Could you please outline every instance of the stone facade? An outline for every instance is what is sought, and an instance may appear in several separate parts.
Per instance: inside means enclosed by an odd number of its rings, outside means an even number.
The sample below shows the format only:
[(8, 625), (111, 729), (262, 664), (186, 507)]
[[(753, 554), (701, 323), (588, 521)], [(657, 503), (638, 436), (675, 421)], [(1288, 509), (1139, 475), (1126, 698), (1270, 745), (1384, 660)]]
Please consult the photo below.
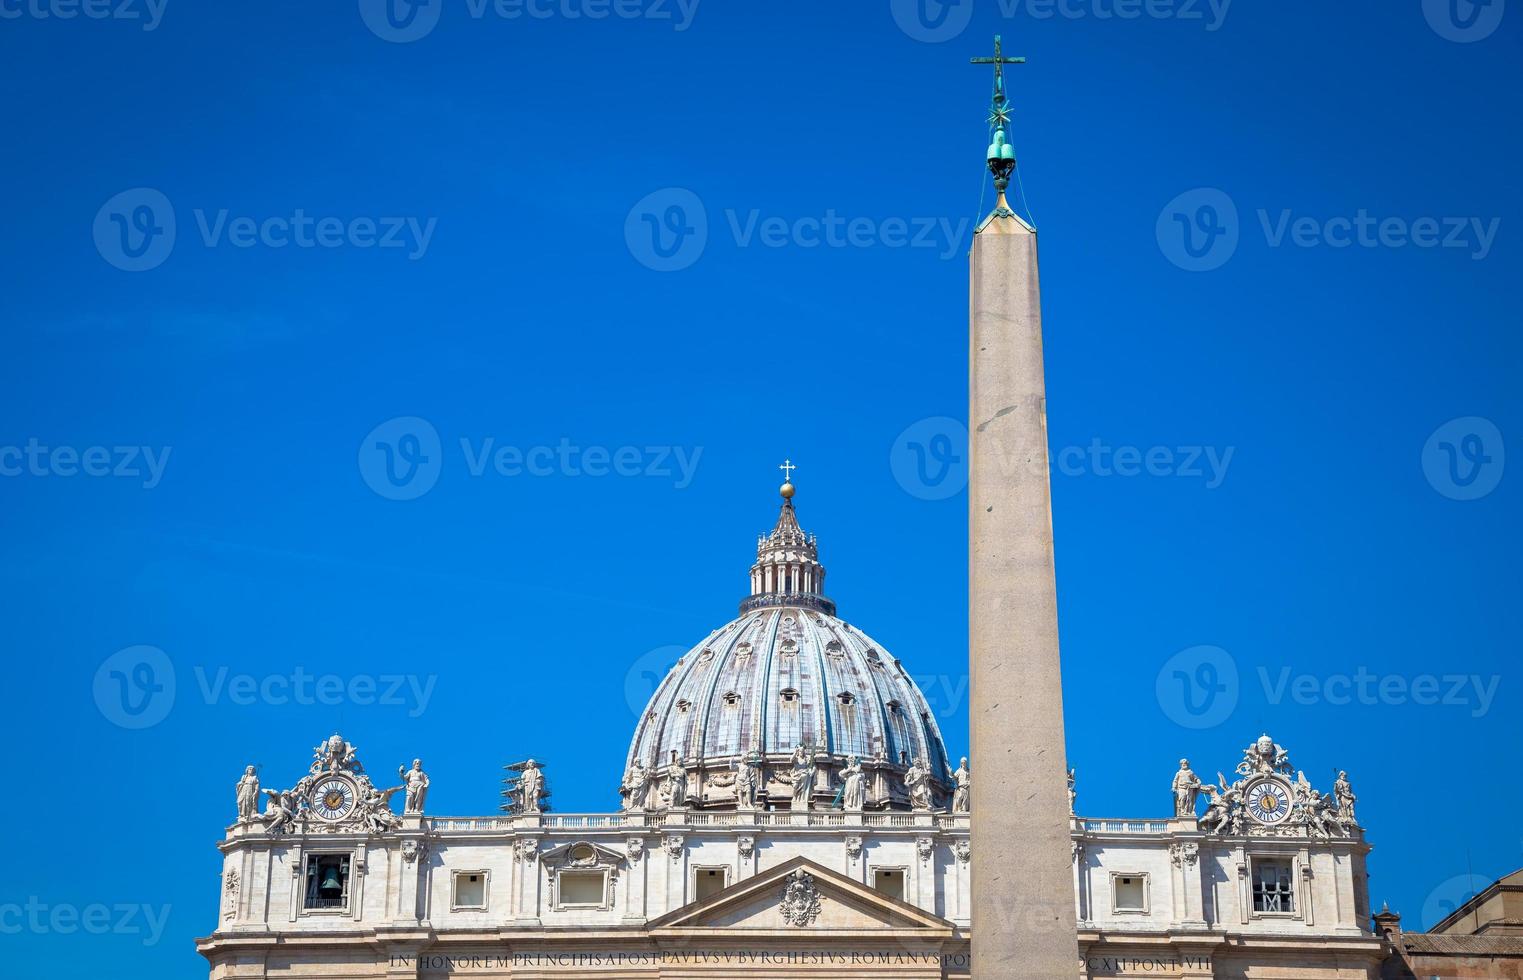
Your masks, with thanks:
[[(680, 977), (719, 976), (966, 977), (970, 971), (970, 815), (941, 811), (646, 809), (599, 814), (514, 813), (477, 817), (443, 817), (390, 809), (393, 792), (373, 788), (352, 745), (336, 735), (319, 746), (306, 773), (291, 790), (276, 792), (238, 782), (238, 821), (226, 830), (217, 928), (198, 944), (214, 977)], [(1224, 824), (1207, 833), (1193, 815), (1138, 819), (1070, 818), (1075, 918), (1083, 977), (1377, 978), (1387, 945), (1369, 931), (1363, 831), (1356, 824), (1320, 830), (1294, 780), (1283, 778), (1298, 802), (1273, 824), (1232, 808)], [(1255, 885), (1273, 861), (1286, 872), (1283, 906), (1266, 911)], [(399, 769), (400, 790), (422, 791), (427, 777), (419, 763)], [(1261, 778), (1248, 762), (1262, 740), (1244, 752), (1249, 771), (1227, 789)], [(246, 806), (250, 792), (268, 799), (263, 814)]]

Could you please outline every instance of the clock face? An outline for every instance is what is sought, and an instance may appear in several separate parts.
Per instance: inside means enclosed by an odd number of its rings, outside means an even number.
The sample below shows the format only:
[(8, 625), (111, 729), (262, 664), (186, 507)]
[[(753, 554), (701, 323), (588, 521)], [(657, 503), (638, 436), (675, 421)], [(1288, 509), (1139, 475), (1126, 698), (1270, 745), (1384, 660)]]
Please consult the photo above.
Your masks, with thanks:
[(1263, 779), (1250, 786), (1245, 795), (1245, 805), (1251, 817), (1264, 824), (1278, 824), (1290, 816), (1291, 804), (1290, 793), (1281, 782), (1271, 779)]
[(341, 820), (350, 814), (355, 807), (356, 793), (354, 786), (347, 780), (339, 778), (329, 778), (319, 783), (314, 789), (310, 798), (310, 806), (313, 813), (322, 820), (331, 822)]

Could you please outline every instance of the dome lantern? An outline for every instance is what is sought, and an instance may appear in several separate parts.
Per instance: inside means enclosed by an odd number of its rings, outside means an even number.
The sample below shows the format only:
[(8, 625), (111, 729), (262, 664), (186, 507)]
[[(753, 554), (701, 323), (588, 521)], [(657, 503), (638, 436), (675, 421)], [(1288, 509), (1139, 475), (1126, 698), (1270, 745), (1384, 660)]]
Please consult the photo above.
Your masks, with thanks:
[(825, 570), (818, 560), (817, 538), (803, 532), (798, 522), (793, 501), (797, 491), (790, 474), (797, 467), (788, 460), (780, 468), (785, 472), (785, 481), (779, 491), (783, 501), (776, 525), (771, 533), (758, 537), (757, 560), (750, 570), (750, 593), (740, 606), (741, 614), (763, 608), (789, 606), (818, 610), (829, 615), (835, 615), (835, 604), (823, 595)]

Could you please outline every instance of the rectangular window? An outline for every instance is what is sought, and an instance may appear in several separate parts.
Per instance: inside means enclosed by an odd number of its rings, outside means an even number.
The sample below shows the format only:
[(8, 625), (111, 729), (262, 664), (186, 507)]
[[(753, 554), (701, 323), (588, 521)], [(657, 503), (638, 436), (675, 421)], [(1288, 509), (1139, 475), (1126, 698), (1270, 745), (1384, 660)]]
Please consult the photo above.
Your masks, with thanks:
[(874, 889), (894, 899), (903, 900), (904, 892), (905, 871), (900, 868), (874, 868), (872, 880)]
[(1253, 908), (1256, 913), (1294, 913), (1293, 867), (1289, 860), (1255, 858), (1252, 863)]
[(455, 909), (469, 910), (473, 909), (482, 910), (487, 908), (486, 890), (487, 876), (485, 872), (478, 871), (468, 872), (462, 871), (454, 873), (454, 892), (452, 906)]
[(1139, 874), (1125, 875), (1115, 873), (1112, 877), (1113, 912), (1147, 912), (1147, 877)]
[(694, 901), (702, 901), (723, 890), (727, 886), (728, 868), (699, 868), (695, 869), (694, 876)]
[(578, 906), (585, 907), (600, 907), (605, 904), (606, 878), (604, 872), (575, 872), (567, 871), (559, 874), (559, 904), (564, 907)]
[(305, 910), (345, 910), (348, 906), (350, 875), (350, 854), (335, 855), (308, 855), (306, 865), (306, 876), (303, 906)]

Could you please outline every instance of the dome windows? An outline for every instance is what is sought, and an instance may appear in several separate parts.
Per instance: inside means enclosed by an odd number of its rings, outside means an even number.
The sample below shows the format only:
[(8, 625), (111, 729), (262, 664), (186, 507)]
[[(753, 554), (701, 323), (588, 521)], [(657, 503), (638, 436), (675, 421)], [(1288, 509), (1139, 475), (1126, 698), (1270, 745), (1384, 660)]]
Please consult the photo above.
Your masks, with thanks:
[[(692, 758), (700, 786), (703, 774), (732, 779), (731, 763), (738, 753), (753, 751), (771, 760), (790, 754), (801, 740), (838, 740), (843, 752), (857, 752), (889, 766), (905, 765), (900, 756), (926, 757), (934, 773), (950, 771), (932, 718), (921, 719), (927, 705), (907, 666), (865, 634), (829, 615), (785, 605), (749, 611), (733, 624), (696, 643), (685, 656), (685, 665), (670, 670), (644, 707), (629, 757), (647, 765), (662, 766), (675, 748), (681, 758)], [(695, 793), (694, 805), (706, 809), (728, 809), (736, 804), (727, 793), (705, 798)]]

